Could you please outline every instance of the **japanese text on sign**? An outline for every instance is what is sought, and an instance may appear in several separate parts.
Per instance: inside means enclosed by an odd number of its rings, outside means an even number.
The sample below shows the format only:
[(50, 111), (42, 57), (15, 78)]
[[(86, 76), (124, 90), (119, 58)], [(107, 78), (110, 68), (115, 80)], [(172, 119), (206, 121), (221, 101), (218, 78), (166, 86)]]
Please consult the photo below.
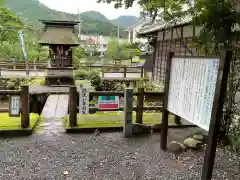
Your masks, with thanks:
[(211, 118), (212, 108), (215, 90), (218, 72), (219, 64), (219, 58), (213, 58), (187, 57), (173, 57), (172, 60), (169, 89), (168, 102), (168, 110), (173, 113), (204, 129), (208, 131), (209, 129)]
[(10, 103), (9, 116), (20, 116), (20, 96), (11, 96), (10, 99)]
[(79, 113), (82, 114), (89, 114), (89, 89), (86, 87), (80, 87), (79, 96)]

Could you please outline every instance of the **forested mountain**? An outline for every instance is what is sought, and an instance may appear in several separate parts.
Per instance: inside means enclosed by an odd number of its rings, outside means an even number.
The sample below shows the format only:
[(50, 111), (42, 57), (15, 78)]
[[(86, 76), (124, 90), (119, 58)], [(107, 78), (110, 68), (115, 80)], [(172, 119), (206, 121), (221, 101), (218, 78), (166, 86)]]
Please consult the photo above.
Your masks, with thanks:
[[(34, 22), (32, 23), (38, 22), (36, 21), (40, 19), (51, 20), (71, 20), (75, 21), (78, 20), (78, 16), (75, 14), (71, 14), (63, 12), (60, 12), (49, 8), (41, 3), (37, 0), (6, 0), (5, 6), (6, 5), (7, 6), (14, 12), (24, 20), (27, 21)], [(95, 34), (99, 35), (100, 34), (107, 36), (114, 34), (116, 34), (117, 29), (117, 25), (119, 22), (121, 28), (120, 31), (120, 36), (126, 36), (126, 31), (125, 33), (124, 28), (126, 28), (126, 22), (130, 25), (134, 25), (133, 24), (129, 22), (133, 22), (132, 20), (128, 21), (127, 16), (122, 21), (120, 16), (117, 20), (112, 21), (112, 22), (106, 17), (100, 13), (95, 11), (89, 11), (87, 12), (81, 13), (82, 26), (81, 29), (83, 34)], [(123, 25), (120, 23), (124, 22), (124, 24)]]
[(112, 23), (117, 25), (118, 23), (120, 26), (121, 27), (127, 29), (127, 28), (132, 26), (138, 22), (139, 20), (139, 18), (135, 16), (121, 16), (115, 19), (111, 20)]

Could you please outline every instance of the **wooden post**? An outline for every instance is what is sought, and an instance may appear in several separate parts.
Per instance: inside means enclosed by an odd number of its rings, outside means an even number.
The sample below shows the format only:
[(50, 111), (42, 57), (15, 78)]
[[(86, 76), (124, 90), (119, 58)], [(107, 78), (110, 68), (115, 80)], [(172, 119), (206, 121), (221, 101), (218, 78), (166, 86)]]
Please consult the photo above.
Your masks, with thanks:
[(138, 88), (138, 91), (139, 95), (137, 97), (137, 106), (136, 119), (136, 123), (138, 123), (142, 124), (143, 115), (144, 99), (144, 88)]
[(69, 89), (69, 125), (70, 127), (74, 127), (77, 126), (77, 91), (76, 86), (70, 86)]
[(35, 58), (33, 62), (34, 70), (37, 71), (37, 68)]
[(15, 71), (16, 68), (16, 64), (14, 59), (13, 61), (13, 68)]
[(216, 85), (214, 98), (213, 102), (211, 119), (208, 136), (208, 142), (206, 150), (205, 149), (204, 163), (202, 171), (202, 180), (210, 180), (212, 177), (212, 173), (213, 169), (216, 150), (217, 144), (218, 135), (220, 127), (220, 120), (222, 115), (222, 111), (226, 93), (226, 91), (228, 76), (230, 68), (230, 63), (232, 59), (232, 51), (229, 51), (225, 52), (221, 52), (220, 60), (219, 65), (218, 76)]
[(167, 109), (168, 103), (168, 96), (169, 88), (170, 78), (171, 66), (172, 58), (174, 55), (174, 53), (172, 52), (168, 52), (166, 68), (166, 74), (165, 79), (164, 92), (165, 96), (164, 97), (163, 106), (162, 121), (162, 125), (161, 136), (160, 145), (162, 150), (166, 150), (167, 148), (167, 143), (168, 125), (168, 117), (169, 113)]
[(29, 87), (26, 85), (22, 86), (21, 85), (20, 94), (20, 98), (21, 114), (21, 127), (24, 128), (29, 128), (30, 123), (29, 122)]
[(145, 68), (141, 67), (141, 78), (145, 77), (144, 76), (144, 69)]
[(29, 64), (27, 60), (26, 63), (26, 75), (29, 75)]
[(133, 103), (133, 89), (131, 88), (127, 88), (125, 89), (124, 98), (124, 130), (123, 128), (124, 136), (127, 137), (132, 136), (132, 119)]
[(102, 78), (104, 78), (104, 69), (103, 64), (101, 69), (102, 73)]
[(174, 115), (174, 123), (177, 125), (181, 125), (182, 124), (181, 121), (181, 117), (176, 115)]
[(127, 68), (128, 67), (124, 66), (124, 78), (128, 77), (127, 76)]

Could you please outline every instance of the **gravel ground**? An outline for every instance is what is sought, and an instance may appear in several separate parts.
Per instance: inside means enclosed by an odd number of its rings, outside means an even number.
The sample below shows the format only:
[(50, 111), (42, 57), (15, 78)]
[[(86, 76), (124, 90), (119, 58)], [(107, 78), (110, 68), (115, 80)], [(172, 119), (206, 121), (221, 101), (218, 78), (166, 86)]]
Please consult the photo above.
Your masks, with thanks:
[[(97, 136), (93, 135), (69, 135), (62, 132), (61, 128), (59, 128), (48, 127), (38, 132), (30, 137), (13, 139), (0, 139), (0, 179), (11, 180), (31, 180), (73, 180), (139, 180), (200, 180), (203, 158), (203, 152), (188, 152), (184, 154), (177, 159), (171, 155), (160, 150), (159, 142), (160, 138), (159, 134), (153, 134), (152, 136), (127, 139), (123, 137), (122, 133), (104, 133)], [(240, 156), (225, 154), (222, 150), (218, 149), (214, 172), (214, 180), (240, 180)], [(178, 137), (178, 132), (172, 130), (169, 135), (174, 134)], [(52, 124), (57, 127), (60, 123)], [(46, 122), (48, 125), (52, 123)]]

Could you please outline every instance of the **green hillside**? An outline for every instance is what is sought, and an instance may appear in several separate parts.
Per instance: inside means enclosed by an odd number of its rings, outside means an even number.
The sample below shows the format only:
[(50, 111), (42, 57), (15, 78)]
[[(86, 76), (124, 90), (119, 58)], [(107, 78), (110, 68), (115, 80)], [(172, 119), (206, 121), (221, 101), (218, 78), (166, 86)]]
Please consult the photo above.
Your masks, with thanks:
[[(36, 21), (40, 19), (49, 20), (70, 20), (75, 21), (78, 19), (76, 14), (71, 14), (57, 11), (49, 8), (44, 5), (37, 0), (6, 0), (6, 1), (5, 5), (9, 7), (9, 8), (23, 19), (23, 20), (28, 21), (33, 23), (38, 22)], [(114, 34), (116, 34), (117, 26), (113, 24), (109, 21), (108, 22), (106, 17), (100, 13), (93, 11), (89, 11), (91, 12), (86, 12), (81, 14), (81, 20), (83, 21), (81, 29), (83, 34), (92, 34), (108, 36)], [(122, 27), (120, 30), (120, 36), (125, 37), (126, 33)], [(104, 21), (104, 17), (106, 18)]]
[(126, 29), (132, 26), (138, 22), (139, 20), (139, 18), (134, 16), (121, 16), (115, 19), (111, 20), (112, 23), (118, 25), (118, 23), (121, 27)]

